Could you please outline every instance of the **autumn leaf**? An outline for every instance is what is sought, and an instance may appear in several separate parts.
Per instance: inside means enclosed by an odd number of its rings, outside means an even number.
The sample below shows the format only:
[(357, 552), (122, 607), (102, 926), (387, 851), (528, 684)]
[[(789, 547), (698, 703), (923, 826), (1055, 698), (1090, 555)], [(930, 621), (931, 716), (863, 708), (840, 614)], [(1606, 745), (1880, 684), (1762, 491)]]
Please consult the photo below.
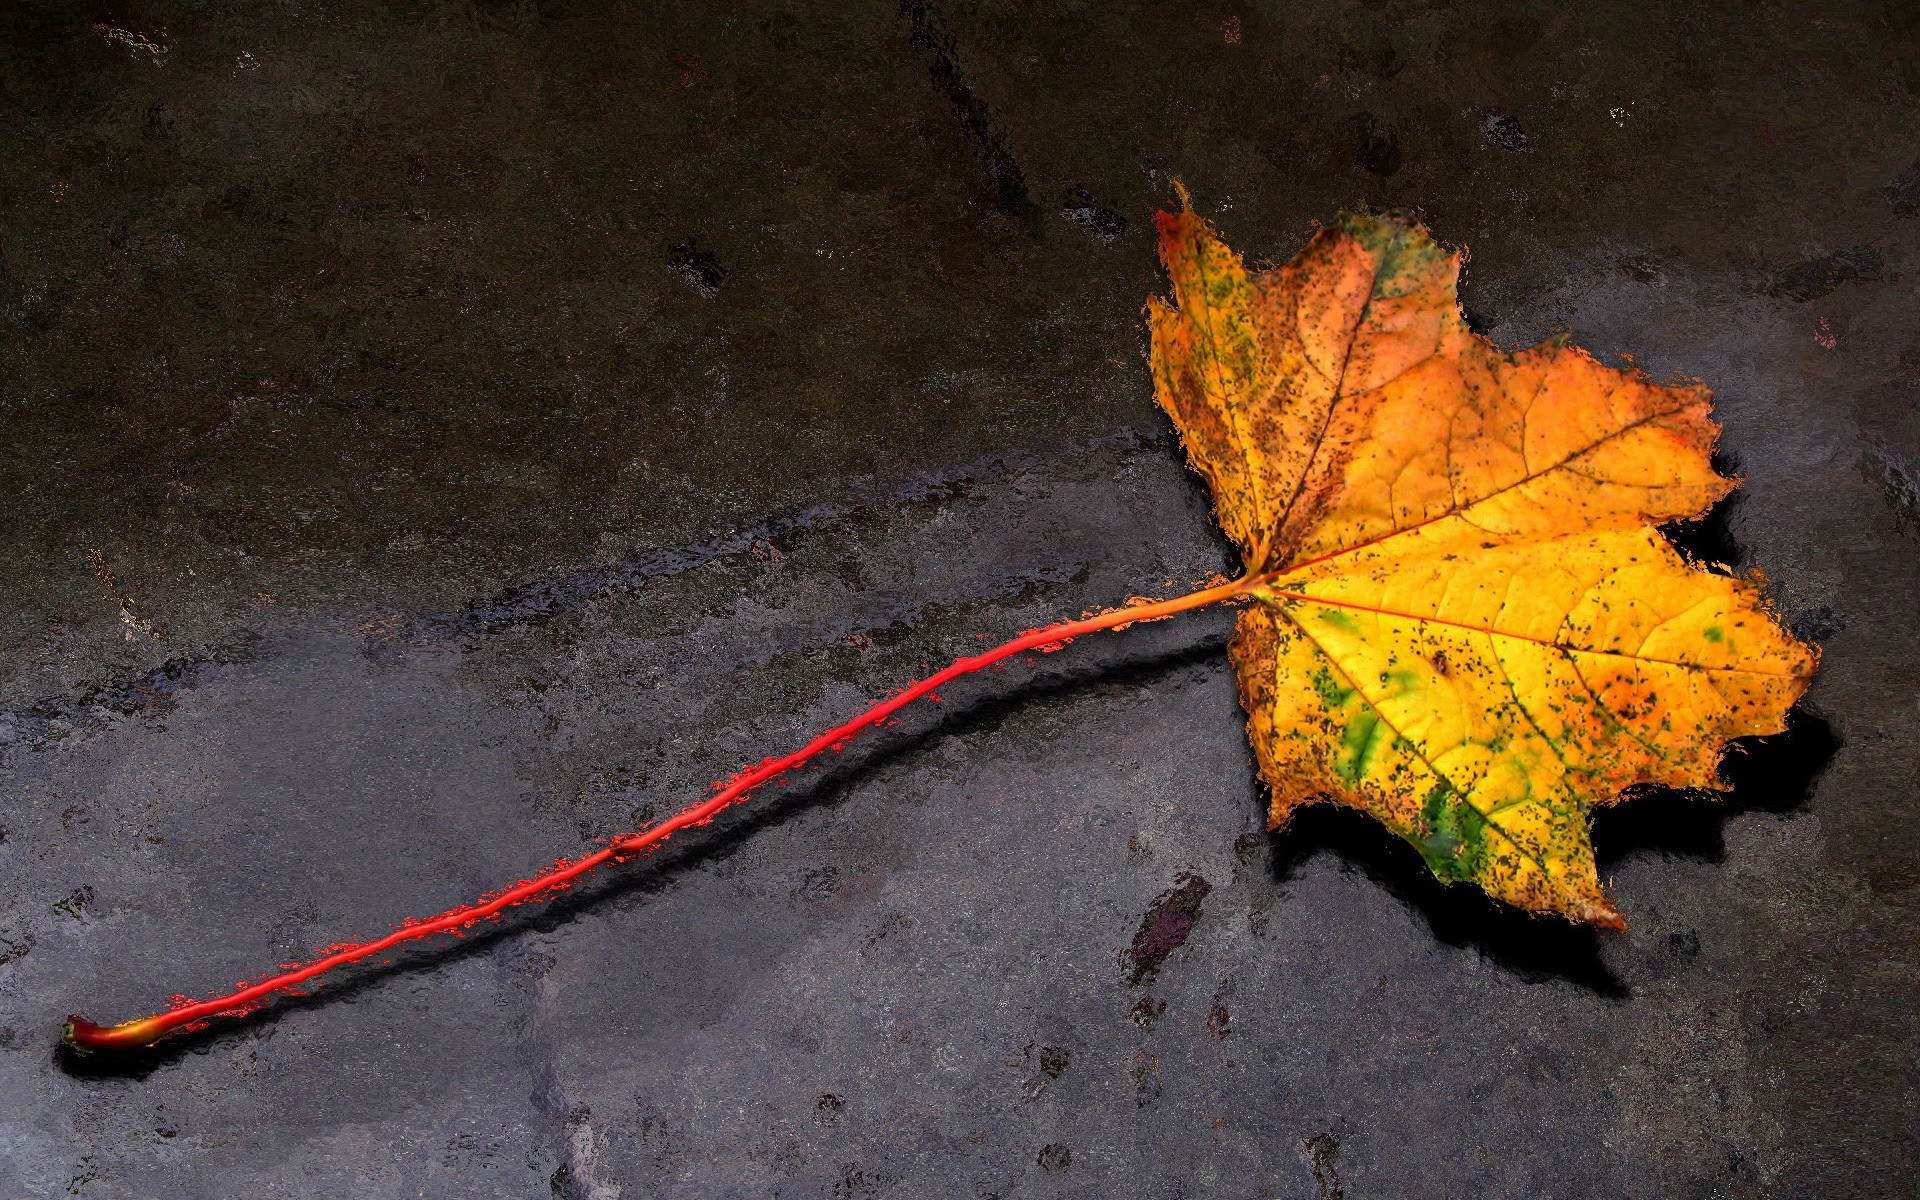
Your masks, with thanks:
[(1364, 810), (1414, 845), (1440, 880), (1474, 883), (1510, 904), (1608, 927), (1624, 925), (1596, 878), (1588, 813), (1639, 784), (1712, 789), (1728, 738), (1781, 732), (1785, 713), (1809, 686), (1818, 656), (1775, 622), (1758, 579), (1737, 579), (1682, 559), (1655, 526), (1700, 515), (1735, 485), (1709, 462), (1718, 434), (1706, 388), (1690, 383), (1659, 385), (1555, 341), (1509, 354), (1467, 328), (1456, 297), (1461, 261), (1405, 216), (1356, 214), (1319, 233), (1290, 265), (1251, 273), (1181, 195), (1182, 211), (1159, 214), (1160, 252), (1173, 284), (1173, 302), (1149, 301), (1155, 393), (1211, 487), (1219, 519), (1244, 554), (1251, 588), (1230, 648), (1261, 771), (1272, 790), (1270, 825), (1280, 828), (1299, 807), (1322, 799)]

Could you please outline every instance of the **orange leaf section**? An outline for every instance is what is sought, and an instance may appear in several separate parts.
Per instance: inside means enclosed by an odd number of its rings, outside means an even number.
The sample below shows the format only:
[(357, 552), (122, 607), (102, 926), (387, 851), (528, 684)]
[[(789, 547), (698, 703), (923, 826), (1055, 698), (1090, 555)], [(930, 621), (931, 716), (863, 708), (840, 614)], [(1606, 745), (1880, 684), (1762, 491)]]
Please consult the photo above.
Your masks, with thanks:
[(1416, 847), (1439, 879), (1472, 883), (1519, 907), (1616, 928), (1623, 923), (1599, 884), (1589, 838), (1589, 810), (1642, 783), (1713, 789), (1727, 739), (1776, 733), (1815, 672), (1818, 654), (1778, 626), (1757, 580), (1737, 579), (1682, 560), (1654, 526), (1700, 515), (1735, 485), (1710, 466), (1718, 431), (1704, 387), (1656, 384), (1557, 342), (1509, 354), (1467, 329), (1456, 298), (1461, 259), (1399, 215), (1346, 215), (1283, 268), (1250, 273), (1180, 193), (1183, 210), (1159, 215), (1160, 253), (1173, 281), (1173, 302), (1149, 301), (1156, 395), (1212, 489), (1220, 522), (1241, 548), (1254, 585), (1231, 646), (1251, 738), (1272, 793), (1271, 825), (1316, 799), (1346, 804), (1376, 817)]

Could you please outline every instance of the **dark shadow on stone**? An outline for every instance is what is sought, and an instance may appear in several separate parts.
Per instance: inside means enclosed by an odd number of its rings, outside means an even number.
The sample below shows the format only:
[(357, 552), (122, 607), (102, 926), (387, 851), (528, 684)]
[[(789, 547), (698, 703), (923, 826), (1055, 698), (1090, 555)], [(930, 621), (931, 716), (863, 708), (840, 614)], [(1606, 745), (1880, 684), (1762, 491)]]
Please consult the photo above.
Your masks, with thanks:
[(1554, 918), (1536, 917), (1493, 899), (1475, 887), (1443, 884), (1431, 874), (1418, 852), (1371, 817), (1354, 809), (1319, 803), (1299, 811), (1286, 828), (1269, 835), (1274, 881), (1282, 887), (1322, 852), (1334, 855), (1347, 869), (1356, 869), (1423, 917), (1435, 938), (1459, 949), (1473, 948), (1486, 960), (1530, 982), (1564, 981), (1602, 998), (1625, 999), (1631, 992), (1600, 958), (1602, 936), (1596, 929)]
[(1770, 295), (1802, 303), (1826, 297), (1846, 282), (1876, 282), (1884, 278), (1886, 269), (1885, 257), (1871, 245), (1857, 245), (1793, 265), (1777, 273), (1767, 290)]
[(1803, 810), (1816, 785), (1842, 745), (1828, 722), (1803, 704), (1788, 712), (1785, 732), (1770, 737), (1735, 739), (1721, 766), (1721, 776), (1730, 786), (1730, 792), (1657, 788), (1639, 789), (1616, 804), (1594, 811), (1593, 840), (1601, 872), (1638, 852), (1649, 851), (1721, 862), (1725, 857), (1724, 827), (1728, 819), (1751, 811), (1785, 816)]
[(1883, 194), (1893, 214), (1899, 217), (1909, 217), (1920, 215), (1920, 161), (1916, 161), (1897, 174), (1883, 189)]
[(1031, 218), (1036, 212), (1021, 167), (1008, 150), (1001, 136), (1000, 122), (960, 65), (956, 40), (941, 9), (930, 0), (901, 0), (900, 11), (909, 28), (908, 45), (924, 59), (935, 87), (946, 100), (975, 155), (996, 208), (1007, 216)]
[(716, 294), (725, 281), (729, 273), (713, 251), (700, 249), (696, 241), (688, 240), (669, 247), (668, 265), (674, 273), (697, 290), (702, 295), (710, 298)]
[[(1601, 932), (1552, 918), (1536, 918), (1469, 887), (1444, 885), (1431, 875), (1415, 850), (1364, 813), (1331, 805), (1317, 805), (1299, 812), (1287, 828), (1270, 835), (1275, 884), (1283, 885), (1319, 854), (1328, 851), (1422, 914), (1435, 938), (1452, 946), (1476, 949), (1483, 957), (1529, 981), (1565, 980), (1603, 998), (1626, 999), (1631, 993), (1600, 958)], [(1592, 836), (1601, 873), (1635, 853), (1648, 850), (1720, 862), (1724, 857), (1724, 825), (1729, 818), (1751, 811), (1786, 815), (1801, 810), (1841, 745), (1827, 721), (1802, 704), (1788, 713), (1785, 732), (1771, 737), (1735, 739), (1720, 770), (1730, 793), (1644, 788), (1615, 805), (1595, 811)]]
[[(1690, 561), (1726, 572), (1738, 571), (1744, 554), (1733, 532), (1733, 518), (1745, 501), (1745, 490), (1736, 489), (1720, 499), (1702, 516), (1694, 520), (1670, 522), (1659, 527), (1661, 533)], [(1724, 476), (1739, 477), (1738, 464), (1728, 455), (1717, 453), (1712, 458), (1712, 467)]]
[[(399, 975), (430, 970), (494, 951), (502, 941), (528, 933), (552, 932), (585, 912), (612, 903), (620, 912), (673, 885), (678, 875), (722, 861), (755, 834), (811, 808), (837, 806), (874, 773), (915, 756), (946, 737), (990, 733), (1011, 717), (1041, 704), (1077, 702), (1097, 690), (1125, 694), (1196, 668), (1227, 670), (1225, 613), (1216, 613), (1216, 629), (1192, 641), (1192, 625), (1206, 620), (1206, 613), (1192, 619), (1185, 634), (1152, 625), (1130, 635), (1131, 652), (1118, 642), (1092, 660), (1075, 665), (1052, 658), (1037, 659), (1034, 678), (1014, 688), (920, 712), (920, 725), (907, 733), (855, 744), (821, 773), (799, 776), (800, 783), (781, 791), (777, 782), (767, 784), (758, 799), (719, 817), (703, 835), (670, 842), (653, 855), (591, 877), (546, 905), (515, 910), (461, 938), (403, 950), (344, 975), (336, 983), (316, 982), (312, 992), (282, 999), (246, 1016), (221, 1020), (139, 1050), (81, 1054), (62, 1044), (52, 1051), (60, 1070), (75, 1078), (141, 1078), (190, 1054), (210, 1052), (212, 1045), (252, 1034), (284, 1013), (326, 1007), (350, 999)], [(990, 674), (981, 682), (996, 687)]]
[(1390, 177), (1400, 170), (1403, 156), (1398, 132), (1371, 113), (1362, 112), (1349, 117), (1341, 126), (1340, 137), (1355, 166), (1383, 179)]

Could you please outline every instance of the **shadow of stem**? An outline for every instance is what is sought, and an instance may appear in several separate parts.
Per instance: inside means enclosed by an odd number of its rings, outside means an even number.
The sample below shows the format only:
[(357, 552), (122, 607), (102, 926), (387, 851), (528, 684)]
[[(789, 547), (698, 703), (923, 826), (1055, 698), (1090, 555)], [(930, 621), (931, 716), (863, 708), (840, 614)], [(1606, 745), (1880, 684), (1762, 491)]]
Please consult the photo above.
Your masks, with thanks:
[[(943, 738), (990, 733), (1015, 713), (1038, 704), (1077, 702), (1101, 691), (1134, 690), (1198, 668), (1213, 674), (1227, 668), (1223, 612), (1189, 619), (1214, 625), (1200, 640), (1170, 647), (1168, 630), (1152, 628), (1101, 648), (1091, 664), (1042, 660), (1037, 676), (1008, 691), (917, 713), (918, 730), (880, 742), (860, 743), (820, 773), (724, 815), (698, 836), (673, 841), (651, 856), (587, 880), (541, 909), (516, 910), (470, 936), (402, 951), (391, 960), (360, 968), (346, 980), (134, 1051), (86, 1055), (55, 1047), (61, 1070), (80, 1078), (137, 1078), (289, 1012), (322, 1008), (367, 992), (393, 977), (461, 962), (528, 933), (550, 932), (603, 905), (666, 891), (679, 876), (723, 860), (753, 835), (810, 808), (840, 804), (880, 770), (915, 757)], [(1281, 886), (1320, 853), (1331, 853), (1421, 914), (1436, 940), (1477, 951), (1487, 960), (1529, 981), (1560, 979), (1606, 999), (1624, 999), (1631, 993), (1601, 959), (1602, 936), (1590, 927), (1535, 917), (1492, 900), (1477, 889), (1440, 884), (1411, 847), (1356, 810), (1317, 805), (1300, 812), (1286, 830), (1268, 836), (1272, 881)], [(1602, 868), (1647, 850), (1721, 861), (1725, 821), (1745, 812), (1791, 813), (1802, 808), (1840, 745), (1826, 721), (1803, 706), (1789, 714), (1787, 732), (1770, 739), (1740, 739), (1723, 768), (1731, 794), (1649, 791), (1597, 812), (1594, 823), (1596, 854)]]
[[(62, 1070), (75, 1078), (137, 1078), (291, 1012), (323, 1008), (355, 997), (396, 976), (442, 967), (493, 951), (503, 942), (526, 934), (549, 932), (600, 906), (665, 891), (683, 874), (722, 861), (755, 833), (780, 824), (808, 808), (837, 806), (875, 774), (898, 762), (909, 761), (943, 738), (990, 733), (1015, 713), (1046, 702), (1071, 703), (1102, 691), (1131, 691), (1192, 669), (1225, 670), (1226, 611), (1196, 614), (1185, 622), (1187, 645), (1167, 645), (1181, 635), (1163, 626), (1143, 626), (1123, 639), (1106, 643), (1076, 664), (1062, 656), (1037, 658), (1034, 676), (1014, 688), (962, 703), (948, 702), (938, 707), (906, 710), (919, 725), (903, 735), (897, 729), (885, 740), (857, 742), (817, 773), (795, 776), (783, 791), (776, 780), (764, 785), (755, 799), (716, 818), (710, 827), (675, 839), (652, 854), (588, 877), (544, 907), (512, 910), (462, 938), (424, 943), (398, 951), (391, 959), (348, 968), (351, 976), (301, 995), (283, 997), (244, 1016), (212, 1019), (205, 1028), (174, 1034), (155, 1044), (130, 1050), (84, 1054), (63, 1045), (53, 1051)], [(1192, 641), (1194, 624), (1214, 626), (1204, 637)]]

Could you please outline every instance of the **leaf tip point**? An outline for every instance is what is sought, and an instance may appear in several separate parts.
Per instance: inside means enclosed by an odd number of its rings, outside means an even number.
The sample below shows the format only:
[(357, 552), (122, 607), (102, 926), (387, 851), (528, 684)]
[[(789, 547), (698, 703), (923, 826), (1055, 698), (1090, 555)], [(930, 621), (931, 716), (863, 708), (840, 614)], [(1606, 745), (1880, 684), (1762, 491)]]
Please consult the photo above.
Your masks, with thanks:
[(1204, 219), (1195, 212), (1190, 192), (1178, 177), (1169, 180), (1176, 207), (1158, 207), (1153, 214), (1153, 220), (1160, 237), (1162, 262), (1168, 261), (1168, 245), (1178, 240), (1192, 223), (1198, 223), (1204, 228)]

